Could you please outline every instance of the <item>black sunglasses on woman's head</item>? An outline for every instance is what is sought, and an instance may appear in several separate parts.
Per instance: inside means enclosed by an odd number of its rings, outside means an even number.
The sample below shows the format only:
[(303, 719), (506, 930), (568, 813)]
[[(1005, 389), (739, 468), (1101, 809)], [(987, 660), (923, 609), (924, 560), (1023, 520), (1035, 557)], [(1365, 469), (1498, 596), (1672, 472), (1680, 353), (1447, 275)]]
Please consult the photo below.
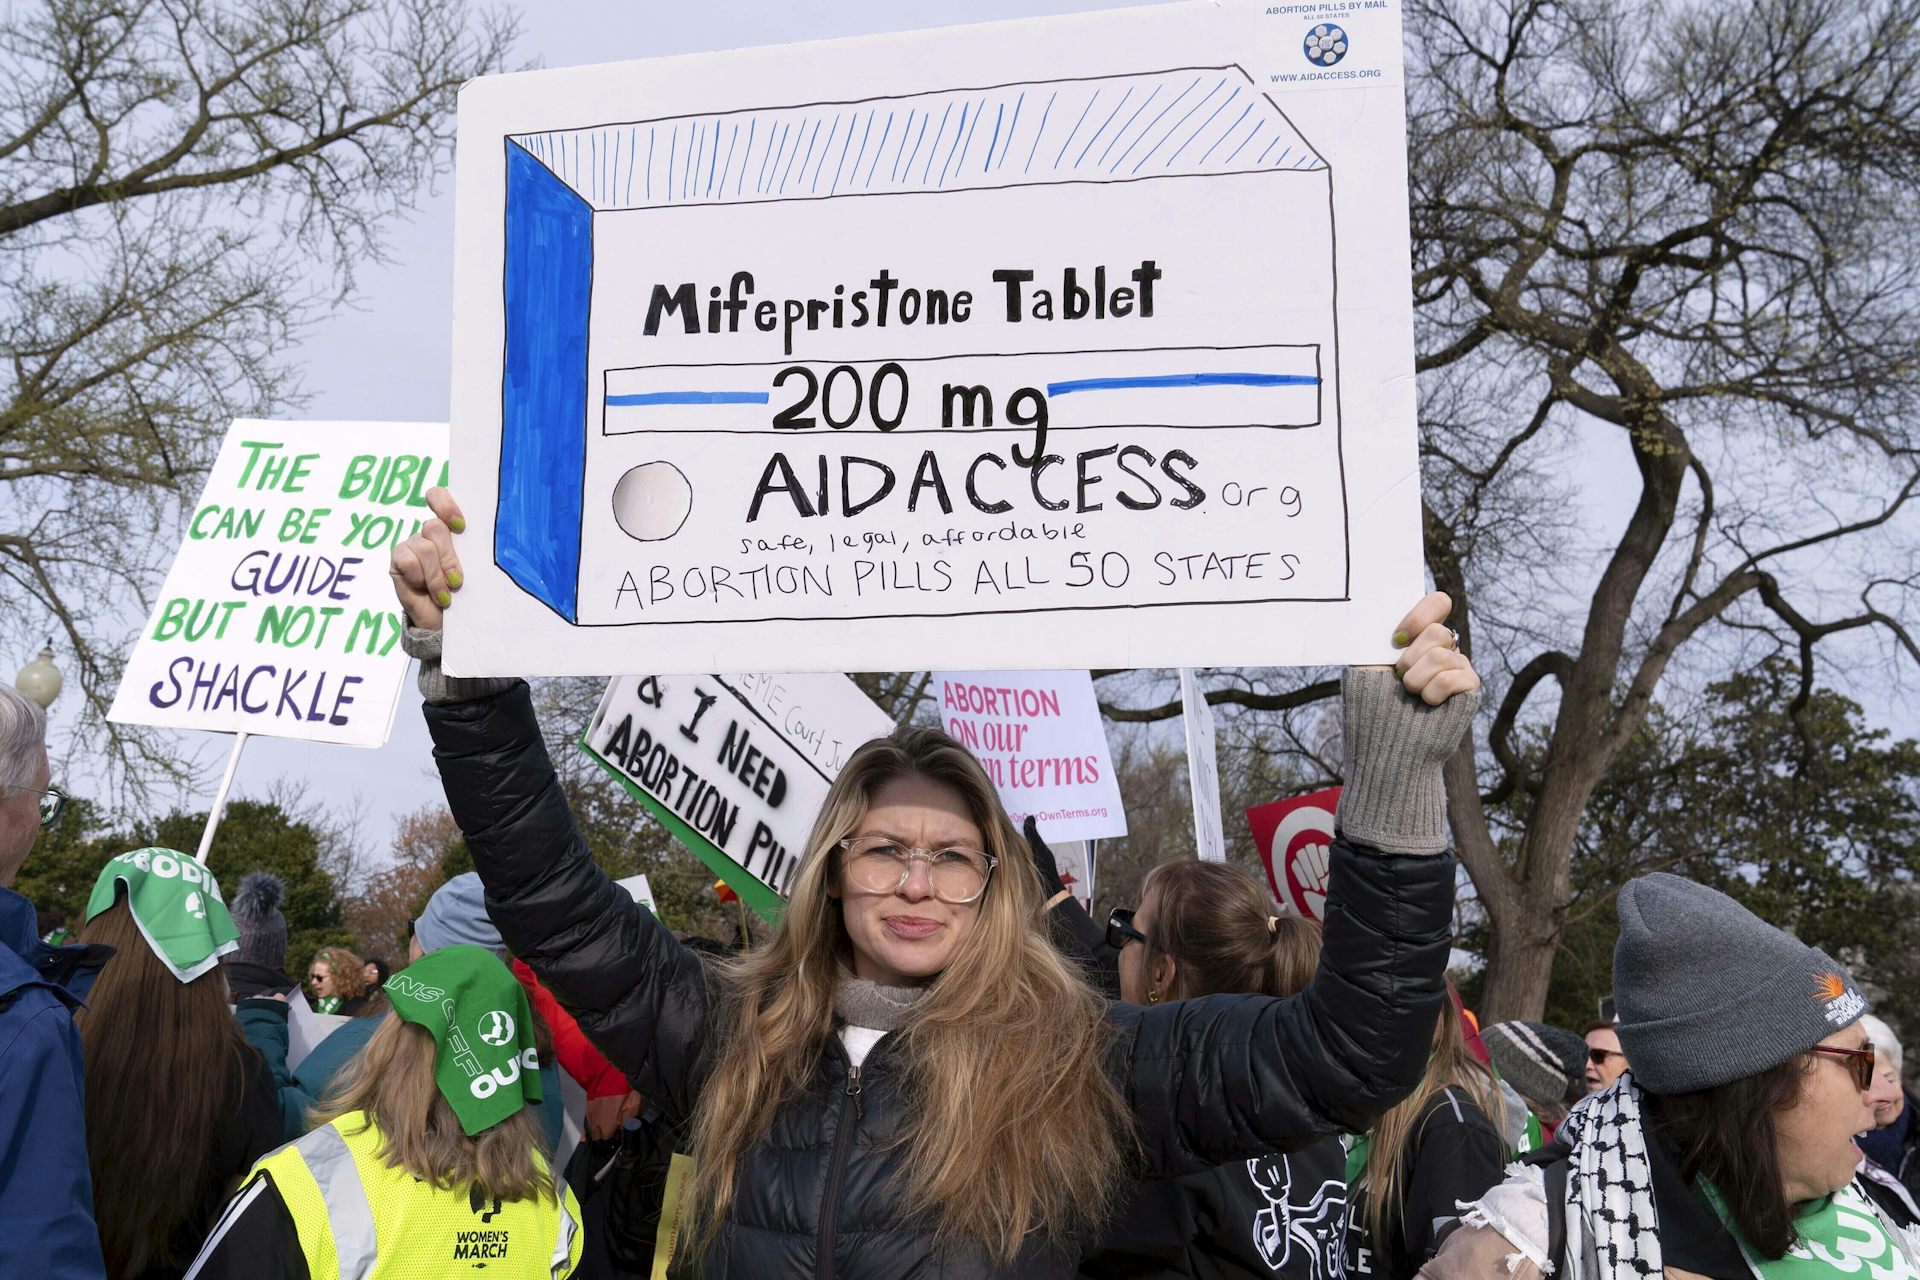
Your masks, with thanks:
[(1133, 925), (1135, 910), (1126, 908), (1113, 908), (1107, 923), (1105, 940), (1108, 947), (1116, 951), (1124, 949), (1131, 941), (1149, 945), (1149, 939)]

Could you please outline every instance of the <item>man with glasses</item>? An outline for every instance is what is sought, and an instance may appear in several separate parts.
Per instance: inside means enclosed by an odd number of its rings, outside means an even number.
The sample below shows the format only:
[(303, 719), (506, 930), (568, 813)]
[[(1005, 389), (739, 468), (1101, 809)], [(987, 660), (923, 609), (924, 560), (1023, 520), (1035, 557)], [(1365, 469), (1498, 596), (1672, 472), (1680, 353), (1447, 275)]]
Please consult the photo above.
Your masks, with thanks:
[(1588, 1093), (1598, 1093), (1610, 1087), (1629, 1066), (1613, 1021), (1601, 1020), (1589, 1025), (1584, 1036), (1588, 1048), (1585, 1081)]
[(33, 903), (10, 888), (41, 831), (57, 820), (63, 797), (51, 784), (43, 708), (0, 681), (0, 1275), (72, 1280), (103, 1277), (104, 1265), (92, 1213), (92, 1192), (84, 1128), (82, 1051), (71, 1015), (108, 953), (102, 948), (48, 947), (39, 940)]

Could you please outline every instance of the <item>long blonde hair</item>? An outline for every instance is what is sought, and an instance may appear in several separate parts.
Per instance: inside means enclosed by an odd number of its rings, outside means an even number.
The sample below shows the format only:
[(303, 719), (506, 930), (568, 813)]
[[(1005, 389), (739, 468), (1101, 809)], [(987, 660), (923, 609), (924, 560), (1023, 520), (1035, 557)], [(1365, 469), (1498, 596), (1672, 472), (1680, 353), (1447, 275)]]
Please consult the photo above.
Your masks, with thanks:
[(476, 1189), (483, 1198), (555, 1200), (553, 1176), (542, 1169), (541, 1159), (547, 1156), (545, 1136), (530, 1106), (475, 1136), (467, 1136), (451, 1106), (439, 1092), (434, 1073), (435, 1041), (426, 1029), (390, 1015), (342, 1071), (340, 1077), (309, 1115), (314, 1128), (355, 1113), (366, 1113), (381, 1136), (380, 1157), (389, 1167), (400, 1169), (441, 1190)]
[(1432, 1050), (1424, 1076), (1415, 1091), (1381, 1117), (1373, 1127), (1361, 1184), (1366, 1196), (1365, 1223), (1378, 1248), (1382, 1247), (1384, 1228), (1402, 1217), (1406, 1189), (1406, 1153), (1417, 1136), (1416, 1126), (1435, 1096), (1447, 1089), (1457, 1090), (1495, 1124), (1502, 1111), (1491, 1076), (1468, 1050), (1458, 1010), (1451, 996), (1444, 1001), (1433, 1035)]
[(921, 776), (957, 789), (997, 863), (971, 929), (917, 1007), (898, 1050), (906, 1124), (903, 1135), (907, 1208), (934, 1221), (939, 1247), (973, 1245), (1005, 1266), (1034, 1232), (1059, 1242), (1098, 1226), (1112, 1206), (1131, 1145), (1132, 1117), (1103, 1067), (1108, 1034), (1102, 1001), (1049, 944), (1041, 916), (1044, 904), (1029, 852), (1006, 816), (989, 779), (968, 750), (936, 728), (908, 725), (858, 748), (831, 786), (791, 882), (787, 909), (771, 943), (721, 970), (714, 1025), (724, 1038), (717, 1065), (693, 1115), (694, 1205), (702, 1229), (687, 1236), (702, 1247), (716, 1238), (730, 1205), (740, 1163), (786, 1105), (802, 1094), (834, 1027), (834, 992), (853, 955), (834, 887), (837, 841), (855, 832), (879, 786), (898, 777)]

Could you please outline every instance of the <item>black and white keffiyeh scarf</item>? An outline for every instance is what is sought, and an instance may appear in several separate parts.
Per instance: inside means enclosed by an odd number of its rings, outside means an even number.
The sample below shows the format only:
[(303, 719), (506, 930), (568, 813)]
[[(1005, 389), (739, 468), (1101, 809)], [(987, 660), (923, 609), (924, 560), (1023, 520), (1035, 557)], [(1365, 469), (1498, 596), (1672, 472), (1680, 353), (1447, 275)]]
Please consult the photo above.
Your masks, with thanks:
[[(1562, 1123), (1558, 1136), (1571, 1150), (1564, 1164), (1517, 1163), (1509, 1167), (1507, 1179), (1471, 1205), (1463, 1205), (1462, 1221), (1466, 1226), (1491, 1228), (1516, 1249), (1510, 1268), (1525, 1256), (1556, 1280), (1645, 1280), (1663, 1275), (1663, 1259), (1654, 1196), (1654, 1180), (1642, 1118), (1642, 1095), (1625, 1073), (1612, 1089), (1583, 1099)], [(1563, 1239), (1555, 1242), (1554, 1221), (1564, 1225)], [(1564, 1186), (1557, 1175), (1564, 1168)]]
[[(1582, 1100), (1563, 1122), (1555, 1141), (1569, 1147), (1562, 1190), (1555, 1168), (1523, 1164), (1510, 1166), (1508, 1179), (1472, 1205), (1461, 1217), (1466, 1225), (1493, 1228), (1555, 1280), (1657, 1280), (1665, 1274), (1653, 1168), (1643, 1116), (1644, 1096), (1627, 1072), (1612, 1088)], [(1902, 1226), (1872, 1204), (1856, 1182), (1853, 1209), (1872, 1215), (1906, 1265), (1920, 1271), (1920, 1230)], [(1564, 1223), (1563, 1238), (1555, 1255), (1552, 1224), (1556, 1216)], [(1759, 1275), (1763, 1266), (1749, 1255), (1748, 1266)], [(1818, 1247), (1826, 1238), (1816, 1234), (1813, 1250), (1831, 1258)], [(1859, 1247), (1857, 1240), (1838, 1248), (1841, 1254)], [(1874, 1274), (1897, 1275), (1902, 1272), (1874, 1270)]]
[(1612, 1088), (1582, 1100), (1566, 1118), (1556, 1136), (1572, 1147), (1564, 1203), (1567, 1243), (1562, 1267), (1556, 1273), (1564, 1280), (1627, 1280), (1664, 1274), (1651, 1168), (1641, 1110), (1641, 1093), (1626, 1072)]

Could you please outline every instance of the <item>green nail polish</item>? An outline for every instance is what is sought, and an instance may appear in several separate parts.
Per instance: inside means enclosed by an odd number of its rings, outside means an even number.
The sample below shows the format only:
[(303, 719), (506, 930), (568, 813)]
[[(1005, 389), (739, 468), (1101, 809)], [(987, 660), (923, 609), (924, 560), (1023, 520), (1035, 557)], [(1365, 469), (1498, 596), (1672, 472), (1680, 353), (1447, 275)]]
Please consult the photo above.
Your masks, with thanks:
[(448, 522), (449, 527), (453, 532), (458, 533), (464, 532), (466, 525), (464, 517), (458, 516), (454, 516)]
[(1396, 631), (1391, 639), (1395, 648), (1405, 648), (1410, 642), (1410, 638), (1405, 631)]
[(459, 589), (464, 581), (463, 574), (456, 570), (447, 572), (447, 580), (450, 587), (455, 590)]
[(436, 593), (436, 599), (440, 606), (447, 607), (452, 603), (452, 595), (450, 591), (442, 590)]

